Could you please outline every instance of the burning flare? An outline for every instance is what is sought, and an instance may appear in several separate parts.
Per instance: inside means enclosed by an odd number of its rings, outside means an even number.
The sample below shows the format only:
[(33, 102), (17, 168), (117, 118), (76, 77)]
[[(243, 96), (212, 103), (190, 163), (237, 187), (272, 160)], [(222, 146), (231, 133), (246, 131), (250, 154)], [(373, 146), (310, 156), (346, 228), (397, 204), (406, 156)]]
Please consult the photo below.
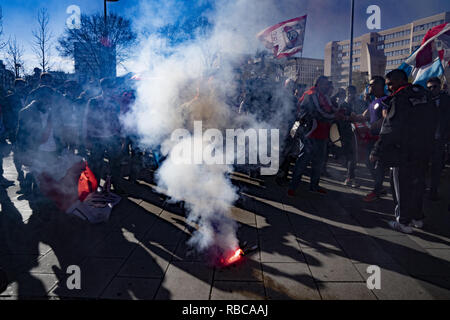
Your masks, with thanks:
[(230, 256), (223, 258), (221, 258), (221, 264), (225, 266), (227, 266), (237, 262), (241, 259), (244, 254), (243, 250), (239, 248), (235, 249), (237, 250), (232, 251)]

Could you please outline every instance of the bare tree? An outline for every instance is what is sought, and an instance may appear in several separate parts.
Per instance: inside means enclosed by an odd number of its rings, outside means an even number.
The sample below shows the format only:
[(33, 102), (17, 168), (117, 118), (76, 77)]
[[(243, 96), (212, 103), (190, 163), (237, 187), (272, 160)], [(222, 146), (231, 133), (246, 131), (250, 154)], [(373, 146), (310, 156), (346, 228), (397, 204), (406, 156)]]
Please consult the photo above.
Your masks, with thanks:
[(8, 40), (6, 52), (7, 52), (7, 63), (9, 67), (9, 68), (13, 69), (15, 73), (15, 77), (18, 78), (20, 77), (20, 70), (24, 71), (23, 59), (22, 59), (24, 51), (23, 46), (20, 45), (17, 41), (16, 37), (14, 36), (15, 37)]
[[(107, 16), (107, 25), (105, 25), (104, 18), (101, 14), (87, 15), (81, 15), (80, 28), (70, 28), (66, 27), (62, 36), (58, 37), (58, 44), (57, 49), (62, 56), (74, 58), (78, 57), (78, 63), (82, 64), (94, 74), (101, 70), (105, 70), (105, 64), (120, 63), (129, 57), (132, 48), (135, 43), (137, 36), (133, 31), (131, 27), (131, 21), (112, 13)], [(108, 55), (113, 57), (113, 59), (104, 59)]]
[(33, 36), (33, 50), (37, 57), (41, 68), (44, 73), (51, 67), (50, 62), (50, 58), (52, 42), (53, 35), (49, 27), (49, 15), (46, 7), (39, 10), (37, 17), (38, 24), (38, 28), (32, 32)]

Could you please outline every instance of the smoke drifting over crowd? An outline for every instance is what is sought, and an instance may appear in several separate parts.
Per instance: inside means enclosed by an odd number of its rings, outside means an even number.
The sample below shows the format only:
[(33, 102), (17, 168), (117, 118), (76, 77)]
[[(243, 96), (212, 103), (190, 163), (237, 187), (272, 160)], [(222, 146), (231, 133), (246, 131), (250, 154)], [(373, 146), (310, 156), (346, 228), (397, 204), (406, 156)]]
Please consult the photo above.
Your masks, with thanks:
[[(140, 80), (137, 85), (137, 99), (132, 111), (123, 121), (126, 128), (138, 136), (142, 145), (148, 148), (160, 146), (163, 153), (167, 157), (157, 173), (158, 185), (166, 191), (173, 201), (184, 201), (188, 210), (188, 220), (197, 224), (199, 229), (188, 242), (200, 251), (219, 249), (221, 253), (234, 252), (238, 246), (236, 235), (237, 224), (230, 217), (230, 208), (238, 198), (237, 190), (230, 182), (228, 175), (234, 168), (228, 164), (205, 164), (188, 161), (181, 163), (174, 160), (181, 155), (175, 151), (186, 145), (203, 144), (203, 150), (212, 150), (221, 142), (203, 137), (187, 137), (174, 141), (170, 138), (175, 129), (183, 128), (193, 133), (194, 121), (202, 121), (203, 130), (216, 129), (224, 133), (228, 129), (280, 129), (281, 140), (285, 129), (282, 123), (288, 111), (288, 104), (280, 94), (281, 84), (269, 88), (278, 109), (275, 115), (268, 118), (238, 113), (235, 105), (231, 105), (229, 97), (238, 97), (242, 90), (237, 80), (239, 76), (234, 69), (235, 64), (244, 54), (254, 56), (257, 51), (263, 48), (256, 38), (256, 33), (274, 21), (266, 22), (260, 19), (280, 14), (274, 1), (265, 0), (261, 1), (239, 0), (237, 1), (218, 1), (214, 11), (209, 13), (207, 17), (212, 27), (209, 31), (200, 30), (194, 40), (186, 41), (175, 46), (168, 46), (169, 40), (163, 35), (152, 34), (146, 38), (141, 40), (139, 57), (131, 64), (132, 71), (140, 75)], [(135, 24), (140, 27), (153, 24), (150, 17)], [(192, 154), (185, 154), (181, 157), (203, 157), (193, 150)], [(164, 7), (161, 12), (171, 13), (170, 7)], [(167, 21), (173, 21), (173, 17), (169, 16)], [(266, 144), (274, 142), (269, 138)], [(279, 153), (277, 148), (271, 152)], [(175, 3), (169, 1), (167, 6)]]

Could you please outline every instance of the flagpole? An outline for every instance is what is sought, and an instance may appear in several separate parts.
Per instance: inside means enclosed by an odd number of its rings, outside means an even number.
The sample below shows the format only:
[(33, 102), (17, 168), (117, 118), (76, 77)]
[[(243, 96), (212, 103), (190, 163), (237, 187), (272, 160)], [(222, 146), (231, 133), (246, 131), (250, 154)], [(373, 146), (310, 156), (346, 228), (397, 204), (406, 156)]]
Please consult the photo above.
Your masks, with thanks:
[(305, 26), (303, 40), (302, 50), (300, 52), (300, 60), (299, 69), (296, 81), (298, 84), (298, 81), (301, 76), (302, 56), (303, 58), (304, 43), (305, 45), (304, 39), (306, 36), (306, 25), (307, 25), (305, 22)]
[(353, 47), (354, 27), (354, 0), (352, 0), (351, 3), (351, 28), (350, 47), (350, 52), (349, 71), (349, 86), (353, 85), (352, 84), (352, 80), (353, 62)]

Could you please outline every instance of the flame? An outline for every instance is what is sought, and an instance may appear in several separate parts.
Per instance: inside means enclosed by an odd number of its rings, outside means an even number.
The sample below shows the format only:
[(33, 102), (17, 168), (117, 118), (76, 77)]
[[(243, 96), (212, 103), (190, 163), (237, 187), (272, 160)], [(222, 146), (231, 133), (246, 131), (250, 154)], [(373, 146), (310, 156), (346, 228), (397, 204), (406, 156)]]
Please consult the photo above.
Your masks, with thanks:
[(224, 258), (221, 259), (221, 263), (226, 266), (234, 263), (240, 260), (244, 253), (242, 249), (239, 248), (232, 252), (232, 255), (230, 255), (230, 256), (224, 259)]

